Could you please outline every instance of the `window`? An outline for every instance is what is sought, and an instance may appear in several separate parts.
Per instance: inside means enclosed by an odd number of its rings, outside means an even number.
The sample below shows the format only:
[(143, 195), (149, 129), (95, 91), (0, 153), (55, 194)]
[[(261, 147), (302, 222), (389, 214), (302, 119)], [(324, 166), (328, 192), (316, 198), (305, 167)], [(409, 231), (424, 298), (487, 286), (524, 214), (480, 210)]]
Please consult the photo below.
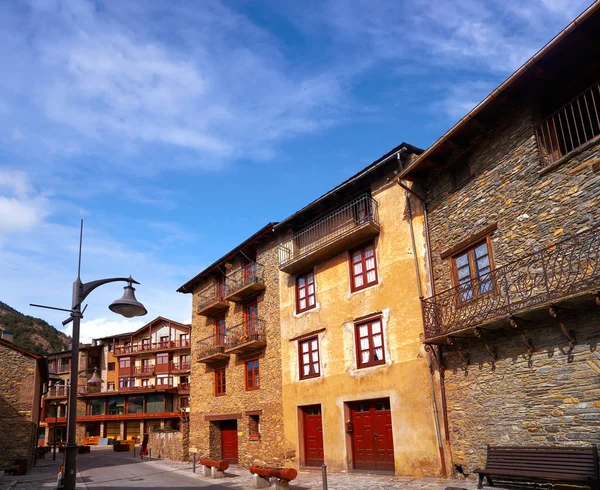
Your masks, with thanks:
[(259, 389), (260, 385), (259, 366), (259, 360), (257, 359), (246, 361), (246, 391), (254, 390)]
[(189, 342), (189, 334), (185, 333), (186, 334), (180, 334), (180, 346), (182, 347), (186, 347), (190, 345)]
[(119, 365), (120, 369), (129, 368), (130, 368), (130, 358), (121, 358), (119, 361)]
[(159, 365), (168, 364), (169, 362), (169, 354), (167, 353), (161, 353), (156, 355), (156, 364)]
[(180, 358), (179, 368), (183, 370), (191, 369), (190, 368), (190, 356), (191, 355), (187, 354), (185, 355), (181, 355)]
[(467, 182), (471, 177), (469, 164), (467, 158), (459, 162), (452, 167), (451, 172), (451, 176), (453, 188), (455, 189), (461, 186)]
[(452, 264), (453, 280), (455, 287), (458, 287), (458, 302), (466, 302), (472, 300), (477, 297), (493, 292), (493, 280), (491, 275), (492, 265), (492, 258), (490, 253), (491, 247), (491, 243), (489, 237), (483, 241), (472, 247), (457, 254), (452, 257)]
[(351, 279), (352, 291), (357, 291), (377, 283), (377, 269), (374, 244), (371, 243), (361, 248), (351, 251)]
[(215, 319), (215, 327), (216, 345), (226, 345), (226, 320), (224, 315)]
[(136, 396), (128, 398), (127, 411), (128, 414), (139, 414), (144, 413), (144, 396)]
[(108, 365), (108, 371), (115, 371), (116, 367), (116, 363), (114, 362), (109, 362)]
[(157, 377), (157, 386), (172, 386), (173, 384), (173, 377), (171, 376), (165, 376), (163, 377)]
[(88, 415), (104, 415), (105, 413), (105, 400), (103, 399), (93, 399), (89, 401)]
[(115, 391), (115, 382), (108, 382), (107, 385), (107, 391)]
[(125, 397), (117, 397), (115, 398), (108, 398), (108, 415), (120, 415), (124, 414), (125, 404)]
[(260, 416), (258, 415), (249, 415), (249, 433), (250, 439), (260, 439)]
[(226, 280), (225, 276), (220, 276), (216, 278), (215, 285), (215, 290), (216, 300), (221, 302), (224, 298), (226, 290)]
[(119, 378), (119, 388), (126, 388), (130, 387), (130, 388), (135, 386), (135, 378), (130, 378), (124, 377), (126, 378)]
[(108, 344), (108, 352), (113, 352), (113, 349), (114, 345), (112, 342)]
[(146, 338), (142, 339), (142, 349), (143, 351), (147, 351), (150, 350), (150, 340), (149, 338)]
[(296, 309), (298, 313), (314, 308), (316, 306), (314, 276), (313, 272), (311, 272), (306, 274), (298, 276), (296, 280)]
[(146, 403), (146, 413), (159, 413), (165, 411), (165, 394), (151, 394), (147, 396)]
[(358, 367), (361, 368), (385, 363), (385, 359), (383, 343), (383, 333), (382, 329), (381, 318), (377, 318), (367, 322), (361, 323), (356, 325), (357, 352), (358, 354)]
[(141, 386), (146, 388), (149, 387), (149, 381), (151, 380), (147, 379), (142, 379), (141, 382)]
[(319, 357), (319, 352), (318, 337), (312, 337), (312, 338), (299, 342), (299, 355), (300, 379), (305, 379), (320, 376)]
[(259, 327), (258, 314), (258, 304), (256, 300), (253, 300), (245, 305), (244, 310), (244, 319), (247, 336), (252, 336), (258, 334)]
[(189, 408), (190, 404), (190, 402), (189, 397), (181, 397), (179, 400), (179, 407), (182, 408)]
[(226, 394), (226, 372), (225, 367), (215, 369), (215, 396), (221, 396)]
[(169, 347), (169, 337), (167, 336), (161, 336), (160, 339), (161, 348)]
[(243, 282), (245, 283), (256, 280), (256, 263), (253, 261), (248, 261), (249, 260), (244, 258), (242, 265), (243, 273)]

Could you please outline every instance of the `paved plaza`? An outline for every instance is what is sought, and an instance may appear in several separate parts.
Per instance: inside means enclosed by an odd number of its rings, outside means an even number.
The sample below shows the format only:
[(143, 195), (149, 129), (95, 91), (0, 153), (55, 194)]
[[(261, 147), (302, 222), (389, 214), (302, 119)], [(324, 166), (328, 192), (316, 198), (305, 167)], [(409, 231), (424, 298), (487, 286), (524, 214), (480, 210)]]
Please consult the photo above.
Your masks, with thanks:
[[(78, 489), (103, 489), (150, 488), (154, 489), (203, 488), (214, 490), (225, 489), (252, 489), (251, 475), (247, 469), (234, 467), (227, 470), (225, 479), (215, 480), (201, 476), (199, 472), (193, 473), (191, 463), (180, 463), (161, 460), (133, 457), (133, 453), (114, 453), (111, 448), (93, 447), (91, 454), (79, 455)], [(427, 490), (443, 490), (449, 486), (459, 487), (468, 490), (475, 490), (476, 482), (472, 480), (440, 479), (436, 478), (408, 478), (384, 475), (354, 474), (328, 474), (328, 490), (357, 489), (379, 490), (384, 489)], [(38, 490), (55, 487), (58, 470), (62, 460), (62, 454), (54, 462), (49, 454), (47, 459), (39, 460), (36, 466), (28, 475), (15, 477), (7, 475), (0, 485), (0, 490)], [(305, 490), (318, 490), (323, 489), (321, 471), (300, 471), (296, 480), (290, 485), (290, 489)]]

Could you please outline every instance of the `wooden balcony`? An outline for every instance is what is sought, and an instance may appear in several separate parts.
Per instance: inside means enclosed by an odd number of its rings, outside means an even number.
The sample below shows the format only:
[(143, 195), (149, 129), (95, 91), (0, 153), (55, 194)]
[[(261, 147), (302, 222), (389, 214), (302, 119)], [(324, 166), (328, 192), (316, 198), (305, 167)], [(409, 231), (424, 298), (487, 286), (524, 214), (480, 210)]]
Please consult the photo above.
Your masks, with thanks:
[(251, 296), (265, 289), (263, 269), (262, 264), (250, 263), (231, 272), (227, 275), (226, 287), (224, 299), (234, 302), (242, 302)]
[(183, 395), (191, 394), (190, 393), (190, 383), (179, 383), (177, 387), (177, 390), (178, 394)]
[(226, 286), (223, 284), (212, 284), (199, 292), (197, 302), (197, 313), (204, 316), (213, 316), (224, 311), (229, 307), (229, 303), (225, 298)]
[(160, 352), (176, 350), (183, 350), (191, 348), (190, 340), (172, 340), (170, 341), (165, 341), (149, 343), (136, 343), (126, 346), (124, 345), (116, 346), (113, 353), (116, 357), (143, 353)]
[(266, 334), (265, 321), (261, 319), (256, 318), (251, 320), (227, 329), (226, 344), (226, 353), (233, 353), (239, 355), (244, 355), (261, 349), (266, 346)]
[(225, 339), (219, 338), (215, 335), (213, 335), (199, 341), (198, 342), (198, 346), (197, 361), (209, 365), (213, 365), (225, 362), (229, 359), (230, 355), (225, 352)]
[(45, 396), (46, 398), (61, 397), (66, 397), (68, 396), (69, 388), (67, 385), (56, 385), (58, 386), (54, 386), (49, 389)]
[[(509, 325), (515, 329), (525, 324), (533, 325), (549, 318), (549, 314), (556, 319), (562, 307), (573, 309), (586, 305), (600, 305), (600, 231), (593, 229), (559, 242), (483, 275), (476, 281), (470, 281), (426, 299), (422, 300), (426, 343), (437, 344), (452, 343), (455, 338), (481, 336), (484, 330), (505, 328)], [(570, 342), (574, 343), (569, 332), (563, 329)]]
[(185, 373), (190, 371), (191, 367), (190, 363), (184, 363), (186, 362), (182, 363), (171, 363), (170, 372), (173, 373)]
[(144, 366), (135, 366), (132, 375), (135, 376), (146, 377), (150, 376), (154, 376), (155, 372), (155, 367), (152, 363), (152, 365)]
[(289, 274), (299, 272), (327, 258), (359, 244), (379, 234), (380, 229), (378, 213), (378, 203), (369, 194), (365, 194), (344, 205), (307, 227), (299, 231), (287, 240), (279, 244), (278, 249), (280, 270)]

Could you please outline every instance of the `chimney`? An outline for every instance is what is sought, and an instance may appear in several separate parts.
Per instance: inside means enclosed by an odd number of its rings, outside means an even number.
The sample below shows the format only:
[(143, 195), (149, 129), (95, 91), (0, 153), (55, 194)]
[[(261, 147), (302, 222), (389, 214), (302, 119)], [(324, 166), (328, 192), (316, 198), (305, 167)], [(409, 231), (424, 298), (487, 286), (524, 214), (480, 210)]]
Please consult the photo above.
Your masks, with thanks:
[(0, 339), (1, 338), (6, 341), (13, 343), (13, 332), (8, 330), (2, 329), (1, 330), (0, 329), (1, 333)]

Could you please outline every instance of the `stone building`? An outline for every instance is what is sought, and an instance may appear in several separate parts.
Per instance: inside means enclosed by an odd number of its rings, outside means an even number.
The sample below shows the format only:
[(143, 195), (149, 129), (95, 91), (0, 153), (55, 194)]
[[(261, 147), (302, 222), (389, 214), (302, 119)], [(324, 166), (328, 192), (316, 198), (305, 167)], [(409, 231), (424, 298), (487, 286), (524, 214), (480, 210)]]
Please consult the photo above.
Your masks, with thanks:
[[(190, 326), (161, 317), (158, 317), (137, 331), (95, 340), (91, 344), (80, 347), (80, 363), (81, 371), (78, 386), (77, 442), (81, 443), (85, 437), (99, 437), (115, 439), (138, 439), (141, 435), (154, 429), (179, 429), (189, 410)], [(50, 371), (64, 379), (49, 390), (44, 399), (41, 425), (46, 427), (46, 441), (52, 445), (56, 428), (56, 438), (59, 443), (66, 442), (66, 409), (71, 350), (49, 355)], [(88, 381), (96, 369), (103, 381), (100, 385), (89, 385)]]
[[(422, 239), (417, 247), (412, 245), (405, 191), (395, 181), (401, 164), (422, 151), (403, 143), (348, 180), (277, 225), (280, 275), (282, 356), (286, 453), (296, 455), (295, 464), (300, 467), (320, 467), (324, 461), (331, 471), (381, 471), (410, 476), (431, 476), (445, 474), (432, 403), (431, 381), (426, 358), (421, 350), (422, 323), (414, 253), (423, 254)], [(422, 237), (420, 225), (416, 221), (412, 224)]]
[(18, 460), (26, 460), (30, 467), (37, 441), (38, 424), (42, 393), (48, 382), (48, 373), (46, 361), (43, 356), (29, 352), (17, 346), (5, 338), (0, 338), (0, 388), (0, 455), (0, 468), (11, 466)]
[(196, 446), (200, 454), (246, 466), (253, 464), (282, 464), (286, 457), (283, 436), (281, 380), (281, 344), (279, 314), (279, 296), (277, 250), (274, 244), (273, 223), (269, 224), (179, 288), (179, 292), (192, 294), (192, 333), (194, 340), (192, 347), (190, 422), (190, 446)]
[(468, 473), (485, 462), (485, 444), (528, 445), (588, 445), (600, 442), (600, 356), (598, 352), (600, 313), (600, 84), (600, 3), (595, 3), (401, 173), (402, 182), (411, 188), (413, 208), (419, 218), (426, 212), (429, 230), (428, 297), (422, 301), (426, 344), (439, 361), (439, 401), (447, 418), (444, 430), (453, 461)]

